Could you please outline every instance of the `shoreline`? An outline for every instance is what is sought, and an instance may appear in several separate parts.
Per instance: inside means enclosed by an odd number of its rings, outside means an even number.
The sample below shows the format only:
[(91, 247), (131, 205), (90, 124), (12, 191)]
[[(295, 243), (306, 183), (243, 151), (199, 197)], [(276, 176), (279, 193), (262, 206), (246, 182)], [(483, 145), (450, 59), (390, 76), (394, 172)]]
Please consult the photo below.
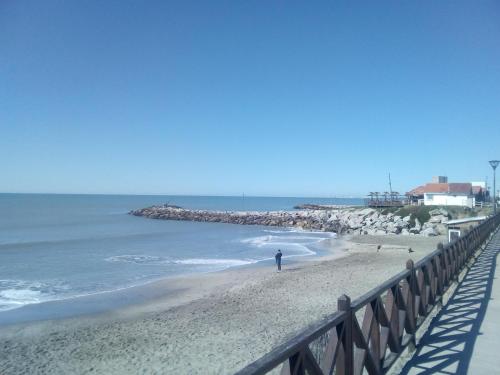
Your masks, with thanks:
[[(104, 314), (117, 309), (126, 309), (130, 306), (146, 304), (151, 300), (165, 297), (164, 293), (158, 294), (159, 286), (166, 290), (170, 289), (169, 285), (176, 285), (184, 283), (184, 280), (198, 279), (202, 280), (207, 275), (250, 269), (254, 269), (263, 267), (267, 268), (274, 264), (274, 256), (242, 264), (230, 265), (222, 269), (195, 271), (163, 276), (142, 282), (110, 290), (104, 290), (91, 293), (64, 297), (33, 303), (29, 303), (19, 307), (0, 312), (0, 328), (12, 325), (48, 320), (77, 318), (83, 316)], [(303, 246), (307, 249), (305, 253), (287, 255), (283, 257), (285, 264), (293, 264), (312, 261), (318, 261), (331, 255), (334, 250), (329, 242), (333, 239), (338, 242), (336, 235), (331, 232), (330, 236)], [(277, 228), (278, 231), (288, 230), (302, 234), (323, 232), (293, 228)], [(109, 300), (118, 305), (117, 308), (105, 306), (110, 304)], [(170, 292), (175, 293), (176, 290), (171, 290)]]
[[(277, 274), (273, 265), (226, 270), (202, 275), (178, 278), (176, 282), (162, 280), (154, 284), (156, 297), (148, 302), (114, 310), (101, 314), (0, 327), (0, 343), (4, 347), (0, 370), (6, 373), (37, 372), (42, 365), (56, 373), (83, 373), (92, 368), (97, 372), (116, 373), (136, 373), (144, 370), (201, 373), (231, 373), (264, 354), (277, 344), (311, 323), (336, 310), (336, 300), (343, 292), (354, 298), (366, 292), (403, 269), (405, 261), (411, 256), (415, 261), (433, 250), (436, 244), (445, 238), (404, 237), (400, 236), (351, 236), (337, 239), (336, 254), (299, 262), (284, 267), (283, 272)], [(29, 360), (20, 360), (29, 351)], [(408, 254), (407, 247), (412, 246), (414, 253)]]
[[(224, 269), (207, 271), (192, 272), (166, 276), (150, 280), (139, 284), (127, 286), (112, 290), (101, 291), (84, 295), (78, 295), (35, 303), (27, 304), (20, 307), (0, 312), (0, 328), (21, 324), (27, 324), (51, 320), (68, 319), (104, 315), (117, 310), (134, 309), (138, 306), (148, 305), (153, 301), (162, 298), (168, 299), (182, 289), (182, 285), (198, 282), (202, 285), (205, 279), (231, 278), (233, 273), (245, 272), (262, 268), (271, 269), (275, 267), (274, 258), (269, 258), (256, 261), (252, 263), (230, 266)], [(336, 249), (331, 248), (331, 240), (341, 243), (335, 235), (334, 237), (321, 239), (308, 249), (315, 254), (301, 254), (284, 256), (284, 265), (295, 266), (299, 264), (324, 260), (343, 255), (335, 253)], [(318, 255), (317, 247), (322, 247), (323, 255)], [(109, 307), (110, 301), (119, 305), (113, 308)], [(312, 232), (304, 229), (304, 233)], [(295, 227), (290, 229), (298, 231)], [(221, 273), (220, 277), (214, 276)]]

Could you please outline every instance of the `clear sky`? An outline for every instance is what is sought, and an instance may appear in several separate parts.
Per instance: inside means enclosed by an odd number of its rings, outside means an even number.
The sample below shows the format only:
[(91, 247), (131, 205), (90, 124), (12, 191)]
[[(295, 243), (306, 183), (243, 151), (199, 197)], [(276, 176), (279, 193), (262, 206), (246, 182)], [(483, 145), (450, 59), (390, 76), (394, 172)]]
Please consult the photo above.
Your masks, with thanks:
[(430, 180), (433, 175), (447, 175), (452, 182), (493, 179), (487, 160), (500, 157), (500, 2), (496, 1), (224, 1), (41, 1), (1, 0), (0, 11), (0, 192), (108, 193), (254, 195), (313, 196), (363, 195), (369, 191), (387, 191), (387, 174), (391, 172), (394, 189), (402, 192)]

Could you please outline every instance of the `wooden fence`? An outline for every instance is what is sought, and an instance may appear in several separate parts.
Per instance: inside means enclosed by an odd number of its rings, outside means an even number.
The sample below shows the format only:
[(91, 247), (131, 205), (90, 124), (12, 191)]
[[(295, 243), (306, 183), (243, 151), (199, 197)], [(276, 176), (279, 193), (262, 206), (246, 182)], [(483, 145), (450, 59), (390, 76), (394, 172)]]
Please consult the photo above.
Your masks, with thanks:
[(265, 374), (269, 372), (295, 375), (364, 374), (385, 374), (407, 346), (415, 343), (415, 334), (435, 305), (440, 303), (443, 295), (458, 276), (468, 259), (489, 237), (500, 223), (500, 213), (481, 223), (453, 242), (445, 245), (439, 244), (436, 250), (415, 264), (410, 259), (406, 265), (406, 269), (351, 303), (350, 297), (344, 295), (338, 299), (338, 311), (327, 318), (310, 326), (294, 338), (279, 346), (268, 354), (239, 371), (236, 375), (252, 375)]

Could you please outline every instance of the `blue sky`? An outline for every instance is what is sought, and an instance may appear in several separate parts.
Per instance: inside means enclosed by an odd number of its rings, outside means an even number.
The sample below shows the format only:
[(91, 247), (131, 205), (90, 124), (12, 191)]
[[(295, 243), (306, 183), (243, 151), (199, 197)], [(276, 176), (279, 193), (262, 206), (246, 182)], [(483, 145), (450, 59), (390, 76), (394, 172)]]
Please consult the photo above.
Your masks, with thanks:
[(179, 194), (317, 196), (362, 195), (369, 191), (387, 191), (387, 176), (390, 171), (394, 189), (403, 192), (440, 174), (455, 182), (492, 179), (488, 160), (500, 157), (500, 3), (496, 1), (365, 1), (195, 1), (39, 1), (5, 0), (0, 2), (0, 192)]

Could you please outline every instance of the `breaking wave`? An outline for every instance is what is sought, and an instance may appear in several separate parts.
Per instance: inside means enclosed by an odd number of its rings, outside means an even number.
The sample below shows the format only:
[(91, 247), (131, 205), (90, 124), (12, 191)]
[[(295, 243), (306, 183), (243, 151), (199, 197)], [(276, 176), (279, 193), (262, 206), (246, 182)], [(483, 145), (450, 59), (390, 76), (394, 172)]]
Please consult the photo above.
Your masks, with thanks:
[(322, 241), (336, 237), (336, 233), (315, 231), (310, 231), (293, 228), (286, 228), (284, 229), (267, 229), (262, 231), (269, 234), (246, 238), (240, 240), (241, 243), (272, 255), (268, 255), (264, 260), (273, 259), (274, 253), (278, 248), (284, 251), (284, 258), (288, 258), (310, 256), (317, 254), (314, 248)]
[(17, 308), (25, 305), (49, 301), (56, 299), (62, 293), (68, 290), (68, 287), (62, 284), (57, 283), (51, 284), (43, 282), (34, 282), (23, 280), (0, 280), (0, 311), (5, 311)]
[(174, 259), (167, 257), (143, 255), (120, 255), (107, 258), (105, 260), (109, 262), (122, 262), (133, 263), (143, 265), (173, 265), (177, 264), (184, 265), (196, 265), (219, 266), (226, 268), (234, 266), (238, 266), (256, 263), (258, 260), (249, 259), (245, 260), (235, 259), (196, 258), (178, 259)]

